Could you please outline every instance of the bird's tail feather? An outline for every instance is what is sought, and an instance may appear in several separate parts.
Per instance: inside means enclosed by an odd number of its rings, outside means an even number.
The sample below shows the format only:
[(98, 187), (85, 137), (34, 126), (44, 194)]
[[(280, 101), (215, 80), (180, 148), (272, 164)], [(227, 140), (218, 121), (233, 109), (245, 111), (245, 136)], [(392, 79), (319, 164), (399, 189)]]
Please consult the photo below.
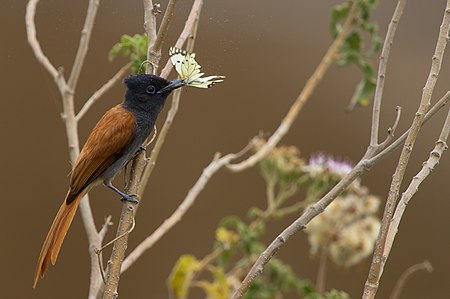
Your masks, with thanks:
[[(78, 206), (83, 194), (79, 194), (68, 206), (65, 199), (58, 211), (45, 240), (38, 260), (34, 280), (33, 288), (36, 287), (39, 277), (43, 278), (51, 260), (52, 265), (55, 265), (58, 255), (67, 232), (71, 224), (78, 207)], [(69, 192), (67, 196), (71, 194)]]

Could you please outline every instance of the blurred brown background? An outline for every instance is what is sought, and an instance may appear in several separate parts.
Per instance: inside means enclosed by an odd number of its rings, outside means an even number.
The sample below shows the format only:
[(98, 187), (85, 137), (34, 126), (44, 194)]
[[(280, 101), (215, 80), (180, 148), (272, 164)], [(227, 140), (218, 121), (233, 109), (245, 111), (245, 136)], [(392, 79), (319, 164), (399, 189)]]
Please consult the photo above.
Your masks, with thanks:
[[(214, 1), (205, 2), (195, 50), (206, 73), (227, 75), (226, 82), (208, 91), (185, 88), (179, 112), (165, 145), (137, 216), (137, 226), (130, 239), (130, 249), (157, 227), (177, 207), (217, 150), (224, 153), (237, 151), (260, 130), (273, 132), (330, 44), (328, 25), (330, 7), (341, 1)], [(75, 220), (63, 247), (57, 266), (51, 269), (35, 291), (31, 287), (36, 259), (50, 223), (66, 192), (70, 168), (64, 128), (59, 116), (61, 107), (59, 95), (51, 78), (36, 61), (26, 41), (24, 18), (26, 1), (4, 0), (0, 2), (1, 45), (0, 54), (2, 101), (1, 116), (2, 202), (0, 254), (2, 258), (0, 298), (83, 298), (87, 296), (89, 265), (85, 233), (79, 215)], [(122, 277), (119, 292), (122, 298), (167, 298), (166, 278), (180, 254), (191, 253), (200, 258), (210, 251), (217, 223), (224, 215), (244, 216), (249, 207), (264, 205), (264, 182), (254, 168), (238, 175), (222, 171), (214, 177), (183, 220)], [(439, 166), (421, 188), (409, 206), (384, 275), (378, 298), (387, 298), (400, 274), (411, 265), (429, 258), (435, 269), (432, 275), (421, 271), (408, 281), (402, 298), (448, 298), (450, 273), (449, 201), (448, 180), (450, 172), (448, 152)], [(333, 67), (308, 103), (283, 143), (297, 145), (305, 157), (319, 150), (357, 161), (367, 147), (371, 112), (370, 108), (358, 109), (349, 115), (343, 112), (361, 75), (356, 69)], [(383, 134), (393, 119), (396, 104), (404, 107), (399, 133), (410, 125), (426, 79), (446, 1), (410, 0), (399, 28), (390, 59), (382, 113)], [(123, 34), (142, 33), (143, 9), (139, 0), (101, 2), (88, 55), (82, 73), (76, 99), (77, 108), (124, 63), (124, 59), (108, 63), (107, 53)], [(55, 66), (64, 66), (68, 75), (76, 51), (88, 1), (67, 1), (45, 0), (39, 4), (36, 18), (38, 37), (45, 52)], [(315, 279), (318, 262), (310, 258), (305, 234), (301, 232), (290, 240), (277, 255), (292, 265), (299, 277)], [(354, 298), (360, 297), (369, 267), (368, 261), (347, 272), (334, 266), (329, 268), (327, 287), (345, 290)], [(442, 111), (421, 131), (405, 180), (405, 186), (418, 170), (436, 141), (446, 112)], [(398, 155), (398, 151), (364, 175), (363, 182), (376, 194), (385, 199)], [(124, 87), (119, 83), (87, 113), (80, 126), (82, 144), (93, 126), (106, 109), (122, 100)], [(90, 193), (97, 226), (109, 213), (117, 223), (121, 207), (117, 197), (102, 187)], [(173, 44), (182, 28), (192, 1), (179, 1), (164, 52)], [(396, 1), (382, 1), (374, 17), (380, 23), (380, 34), (384, 36)], [(433, 100), (450, 90), (450, 66), (447, 54)], [(265, 241), (270, 242), (293, 218), (271, 222)], [(113, 238), (114, 227), (105, 239)], [(168, 108), (160, 118), (159, 128)]]

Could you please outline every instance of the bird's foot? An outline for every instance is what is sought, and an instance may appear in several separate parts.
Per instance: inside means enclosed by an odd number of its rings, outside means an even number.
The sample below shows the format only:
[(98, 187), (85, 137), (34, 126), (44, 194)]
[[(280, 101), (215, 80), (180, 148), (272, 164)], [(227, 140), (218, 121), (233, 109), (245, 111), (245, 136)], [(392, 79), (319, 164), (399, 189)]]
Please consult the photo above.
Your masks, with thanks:
[(126, 201), (137, 204), (140, 202), (134, 197), (137, 197), (137, 194), (124, 194), (122, 198), (121, 197), (121, 201)]

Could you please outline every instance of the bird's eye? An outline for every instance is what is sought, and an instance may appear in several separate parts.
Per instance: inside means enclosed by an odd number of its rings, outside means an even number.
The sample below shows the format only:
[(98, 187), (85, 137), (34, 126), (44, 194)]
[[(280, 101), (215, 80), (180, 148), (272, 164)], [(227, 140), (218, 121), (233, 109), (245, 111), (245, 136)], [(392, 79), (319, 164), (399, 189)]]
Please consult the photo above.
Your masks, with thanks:
[(151, 95), (154, 95), (156, 93), (156, 89), (155, 86), (151, 85), (150, 85), (146, 88), (146, 92)]

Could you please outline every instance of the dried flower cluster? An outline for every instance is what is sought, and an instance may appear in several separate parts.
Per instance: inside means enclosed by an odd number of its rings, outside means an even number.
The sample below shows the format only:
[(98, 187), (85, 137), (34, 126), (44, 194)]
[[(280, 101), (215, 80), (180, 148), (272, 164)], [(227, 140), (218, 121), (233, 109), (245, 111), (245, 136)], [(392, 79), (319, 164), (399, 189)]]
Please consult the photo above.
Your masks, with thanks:
[(328, 251), (328, 256), (338, 265), (345, 267), (353, 266), (371, 254), (380, 228), (380, 221), (375, 215), (379, 207), (380, 200), (376, 197), (367, 193), (367, 189), (363, 188), (358, 192), (363, 194), (350, 193), (345, 196), (338, 197), (324, 212), (311, 221), (306, 230), (311, 248), (311, 252), (314, 256), (323, 250)]
[[(298, 184), (300, 179), (304, 173), (302, 168), (306, 162), (300, 158), (300, 150), (294, 146), (279, 146), (272, 149), (269, 153), (259, 164), (260, 169), (266, 180), (274, 180), (281, 184), (287, 185)], [(263, 139), (259, 139), (254, 142), (255, 150), (262, 146), (266, 141)]]
[[(317, 255), (325, 250), (332, 261), (341, 266), (348, 267), (355, 265), (371, 254), (380, 228), (380, 222), (376, 215), (380, 203), (378, 198), (370, 194), (368, 188), (361, 185), (360, 180), (355, 180), (350, 186), (348, 190), (329, 205), (326, 211), (311, 221), (306, 230), (313, 255)], [(260, 168), (267, 182), (277, 182), (281, 194), (288, 189), (293, 192), (286, 192), (291, 196), (303, 187), (306, 191), (306, 196), (303, 201), (306, 205), (317, 200), (352, 170), (353, 166), (350, 162), (321, 153), (314, 155), (306, 162), (301, 158), (299, 148), (292, 146), (277, 146), (260, 163)], [(279, 207), (284, 200), (274, 198), (272, 206)], [(257, 148), (265, 142), (262, 138), (255, 146)], [(288, 206), (284, 211), (290, 210)]]

